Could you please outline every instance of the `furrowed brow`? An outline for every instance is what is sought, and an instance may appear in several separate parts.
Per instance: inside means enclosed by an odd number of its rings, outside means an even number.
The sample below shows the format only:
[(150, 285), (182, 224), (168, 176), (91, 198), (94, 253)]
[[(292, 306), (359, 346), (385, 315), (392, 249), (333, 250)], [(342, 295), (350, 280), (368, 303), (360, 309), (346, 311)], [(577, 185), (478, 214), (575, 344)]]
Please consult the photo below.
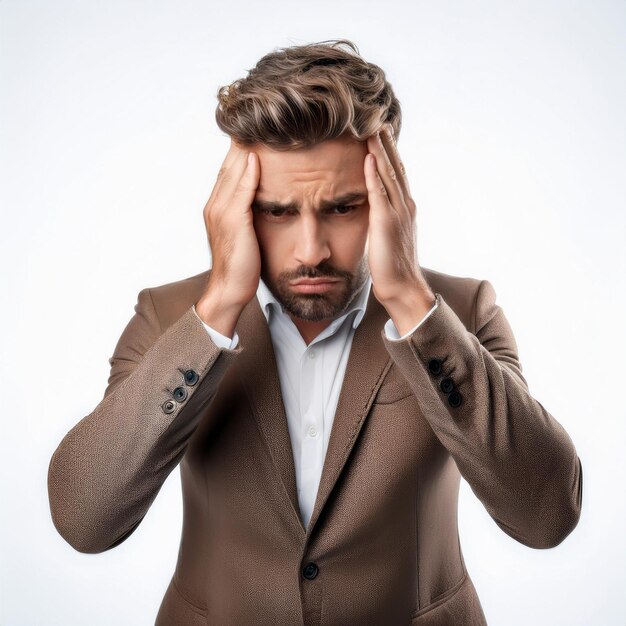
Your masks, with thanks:
[[(319, 210), (323, 210), (362, 201), (366, 199), (368, 195), (366, 192), (350, 192), (329, 200), (323, 200), (320, 204)], [(281, 203), (277, 201), (268, 201), (256, 199), (252, 203), (254, 209), (271, 211), (274, 210), (285, 210), (287, 211), (300, 209), (300, 204), (294, 201), (285, 203)]]

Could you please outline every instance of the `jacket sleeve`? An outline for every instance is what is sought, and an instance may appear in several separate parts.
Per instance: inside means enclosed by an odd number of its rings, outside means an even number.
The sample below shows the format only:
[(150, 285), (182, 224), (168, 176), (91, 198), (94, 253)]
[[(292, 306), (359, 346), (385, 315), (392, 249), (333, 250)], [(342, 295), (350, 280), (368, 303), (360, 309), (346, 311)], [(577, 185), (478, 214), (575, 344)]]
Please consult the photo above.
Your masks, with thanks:
[(114, 547), (124, 541), (139, 525), (165, 480), (184, 455), (187, 444), (226, 370), (244, 347), (238, 346), (233, 350), (217, 347), (191, 305), (176, 322), (162, 332), (149, 288), (139, 293), (134, 315), (126, 326), (109, 361), (111, 369), (104, 397), (91, 413), (83, 418), (65, 435), (52, 455), (48, 471), (48, 495), (53, 523), (63, 538), (79, 552), (98, 553)]
[(435, 293), (438, 305), (425, 323), (403, 341), (392, 341), (381, 332), (387, 349), (416, 395), (420, 408), (438, 438), (454, 458), (460, 472), (493, 519), (504, 532), (524, 545), (535, 548), (552, 548), (562, 542), (577, 525), (581, 512), (583, 479), (582, 464), (571, 439), (561, 424), (531, 395), (518, 358), (516, 340), (502, 309), (496, 303), (495, 290), (489, 281), (483, 280), (478, 283), (474, 310), (475, 332), (470, 332), (439, 293)]

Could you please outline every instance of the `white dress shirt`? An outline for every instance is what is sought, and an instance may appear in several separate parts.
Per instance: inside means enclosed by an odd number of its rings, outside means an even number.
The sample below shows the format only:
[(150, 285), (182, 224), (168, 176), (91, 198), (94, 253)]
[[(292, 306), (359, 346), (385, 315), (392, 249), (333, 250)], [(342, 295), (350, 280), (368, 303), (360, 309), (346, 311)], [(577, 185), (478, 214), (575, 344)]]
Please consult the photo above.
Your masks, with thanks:
[[(347, 311), (328, 326), (307, 346), (294, 323), (275, 298), (261, 277), (256, 294), (268, 323), (277, 363), (283, 401), (286, 413), (294, 458), (299, 504), (304, 525), (308, 525), (314, 506), (335, 412), (355, 331), (364, 316), (372, 284), (370, 275)], [(414, 332), (432, 313), (438, 307), (436, 302), (423, 319), (404, 335), (400, 336), (390, 317), (383, 328), (388, 339), (399, 342)], [(234, 349), (240, 340), (237, 331), (232, 339), (218, 332), (203, 321), (204, 326), (217, 347)]]

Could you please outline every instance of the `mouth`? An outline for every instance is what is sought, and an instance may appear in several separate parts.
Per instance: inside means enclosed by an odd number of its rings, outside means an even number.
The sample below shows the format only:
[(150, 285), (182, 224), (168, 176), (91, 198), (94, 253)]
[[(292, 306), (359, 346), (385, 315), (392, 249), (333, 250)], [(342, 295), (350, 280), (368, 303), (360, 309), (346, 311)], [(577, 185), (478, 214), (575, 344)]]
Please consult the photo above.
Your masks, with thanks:
[(319, 293), (327, 291), (333, 288), (334, 285), (340, 281), (336, 279), (320, 278), (314, 279), (303, 279), (291, 284), (295, 291), (302, 293)]
[(338, 282), (338, 279), (325, 278), (321, 278), (307, 279), (301, 279), (295, 282), (290, 283), (295, 286), (305, 284), (314, 284), (327, 283)]

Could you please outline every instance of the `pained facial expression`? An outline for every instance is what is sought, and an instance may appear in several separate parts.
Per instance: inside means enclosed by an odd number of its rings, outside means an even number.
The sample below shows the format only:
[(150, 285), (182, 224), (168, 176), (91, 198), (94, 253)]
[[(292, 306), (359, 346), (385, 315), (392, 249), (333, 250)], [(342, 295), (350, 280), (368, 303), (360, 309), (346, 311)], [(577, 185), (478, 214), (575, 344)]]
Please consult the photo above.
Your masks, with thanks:
[[(345, 311), (370, 273), (365, 252), (369, 221), (369, 207), (363, 166), (368, 144), (344, 137), (318, 144), (311, 148), (279, 152), (260, 145), (253, 147), (260, 160), (260, 179), (253, 205), (254, 225), (261, 253), (261, 277), (283, 308), (294, 317), (310, 321), (319, 321), (338, 317)], [(314, 292), (310, 287), (297, 287), (293, 284), (300, 279), (326, 278), (335, 281)]]

